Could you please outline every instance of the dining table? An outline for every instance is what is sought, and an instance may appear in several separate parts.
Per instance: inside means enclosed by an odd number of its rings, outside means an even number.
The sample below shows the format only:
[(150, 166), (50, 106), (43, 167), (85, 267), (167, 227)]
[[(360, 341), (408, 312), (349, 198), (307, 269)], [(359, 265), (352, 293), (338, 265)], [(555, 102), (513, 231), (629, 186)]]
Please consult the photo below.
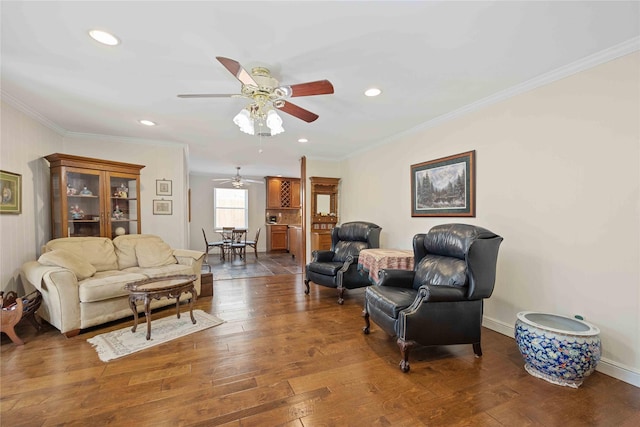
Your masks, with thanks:
[(232, 255), (233, 255), (234, 243), (240, 243), (238, 242), (234, 242), (234, 236), (241, 236), (242, 234), (247, 232), (247, 228), (225, 227), (220, 228), (216, 228), (214, 231), (220, 234), (223, 244), (221, 248), (221, 256), (223, 261), (227, 259), (231, 259)]

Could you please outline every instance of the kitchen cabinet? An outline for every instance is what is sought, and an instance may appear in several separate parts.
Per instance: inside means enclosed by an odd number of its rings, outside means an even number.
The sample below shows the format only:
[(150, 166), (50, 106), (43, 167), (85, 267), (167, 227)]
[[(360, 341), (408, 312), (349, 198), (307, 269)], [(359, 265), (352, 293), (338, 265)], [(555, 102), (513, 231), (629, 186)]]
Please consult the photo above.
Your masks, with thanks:
[(92, 236), (113, 238), (121, 234), (141, 234), (140, 197), (140, 170), (145, 166), (56, 153), (45, 157), (50, 165), (50, 182), (51, 222), (52, 238)]
[(302, 230), (300, 226), (289, 226), (288, 231), (288, 250), (292, 257), (299, 259), (301, 258), (301, 250)]
[(288, 225), (267, 224), (267, 251), (286, 251), (288, 248)]
[(267, 201), (266, 205), (267, 209), (301, 209), (300, 186), (300, 178), (269, 177), (265, 177), (267, 188)]

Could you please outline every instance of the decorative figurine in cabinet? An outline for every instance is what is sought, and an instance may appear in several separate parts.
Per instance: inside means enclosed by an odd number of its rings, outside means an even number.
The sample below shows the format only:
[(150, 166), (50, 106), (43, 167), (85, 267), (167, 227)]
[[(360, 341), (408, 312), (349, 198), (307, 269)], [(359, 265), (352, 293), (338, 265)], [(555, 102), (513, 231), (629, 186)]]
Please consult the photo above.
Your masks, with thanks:
[(145, 166), (56, 153), (45, 157), (50, 163), (51, 191), (52, 238), (90, 236), (108, 237), (112, 238), (122, 234), (139, 234), (141, 230), (140, 203), (140, 170)]

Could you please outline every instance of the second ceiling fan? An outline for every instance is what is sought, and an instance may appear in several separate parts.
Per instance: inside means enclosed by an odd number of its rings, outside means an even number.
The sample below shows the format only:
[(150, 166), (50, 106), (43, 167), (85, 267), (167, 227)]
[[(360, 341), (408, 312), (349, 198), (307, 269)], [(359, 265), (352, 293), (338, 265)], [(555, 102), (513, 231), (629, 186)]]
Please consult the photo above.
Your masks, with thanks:
[(220, 184), (231, 183), (234, 188), (242, 188), (245, 184), (251, 183), (264, 184), (262, 181), (250, 179), (245, 178), (241, 176), (239, 172), (241, 167), (237, 165), (236, 169), (237, 169), (236, 175), (229, 178), (220, 178), (212, 179), (212, 181), (222, 183)]
[(238, 97), (248, 98), (251, 102), (234, 120), (241, 128), (244, 120), (251, 120), (251, 126), (255, 122), (261, 126), (265, 124), (273, 131), (274, 127), (270, 125), (269, 120), (273, 118), (274, 109), (282, 111), (306, 122), (313, 122), (320, 116), (288, 101), (289, 98), (307, 96), (330, 94), (334, 93), (333, 85), (327, 80), (322, 80), (292, 85), (282, 85), (272, 76), (267, 68), (261, 67), (252, 68), (251, 73), (247, 72), (238, 62), (232, 59), (223, 57), (215, 58), (242, 83), (240, 94), (179, 94), (179, 98), (215, 98)]

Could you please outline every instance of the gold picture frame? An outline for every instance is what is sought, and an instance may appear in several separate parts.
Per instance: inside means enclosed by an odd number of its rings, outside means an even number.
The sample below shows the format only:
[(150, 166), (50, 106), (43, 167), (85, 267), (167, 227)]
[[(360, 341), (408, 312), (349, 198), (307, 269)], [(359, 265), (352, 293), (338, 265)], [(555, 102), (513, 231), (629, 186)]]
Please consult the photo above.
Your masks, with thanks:
[(22, 194), (21, 175), (14, 173), (0, 170), (0, 213), (5, 214), (21, 214)]
[(475, 217), (476, 213), (475, 194), (475, 150), (417, 164), (411, 165), (411, 217)]

